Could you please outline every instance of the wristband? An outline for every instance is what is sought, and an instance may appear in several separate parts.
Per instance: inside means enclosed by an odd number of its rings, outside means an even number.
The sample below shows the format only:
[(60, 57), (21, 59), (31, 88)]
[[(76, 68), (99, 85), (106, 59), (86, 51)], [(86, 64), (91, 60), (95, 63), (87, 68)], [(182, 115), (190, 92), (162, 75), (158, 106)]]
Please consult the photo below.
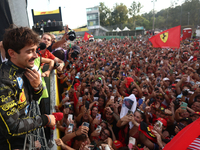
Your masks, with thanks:
[(42, 82), (40, 82), (39, 86), (36, 88), (33, 89), (36, 91), (40, 90), (42, 86)]

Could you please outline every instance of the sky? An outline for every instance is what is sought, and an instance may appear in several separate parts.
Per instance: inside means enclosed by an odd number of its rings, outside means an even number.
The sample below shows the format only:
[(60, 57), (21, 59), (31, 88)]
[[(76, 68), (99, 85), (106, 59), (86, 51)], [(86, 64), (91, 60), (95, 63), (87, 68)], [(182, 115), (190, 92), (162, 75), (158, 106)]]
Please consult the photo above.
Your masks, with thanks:
[[(49, 11), (58, 9), (58, 7), (61, 7), (62, 14), (62, 18), (64, 25), (68, 25), (70, 29), (74, 29), (76, 28), (87, 24), (86, 12), (86, 8), (93, 7), (99, 5), (100, 2), (104, 2), (104, 4), (109, 8), (113, 8), (114, 4), (116, 3), (120, 4), (121, 3), (125, 4), (129, 9), (131, 7), (130, 6), (133, 1), (134, 0), (83, 0), (35, 0), (28, 0), (28, 5), (27, 9), (29, 18), (29, 23), (31, 27), (33, 25), (32, 14), (31, 9), (34, 9), (36, 11)], [(155, 0), (155, 11), (159, 11), (166, 8), (170, 7), (171, 3), (172, 0)], [(142, 3), (143, 8), (141, 9), (141, 13), (146, 13), (150, 12), (153, 8), (153, 0), (140, 0), (141, 5)], [(179, 5), (184, 2), (182, 0), (176, 0), (178, 5)], [(134, 1), (138, 2), (138, 0)]]

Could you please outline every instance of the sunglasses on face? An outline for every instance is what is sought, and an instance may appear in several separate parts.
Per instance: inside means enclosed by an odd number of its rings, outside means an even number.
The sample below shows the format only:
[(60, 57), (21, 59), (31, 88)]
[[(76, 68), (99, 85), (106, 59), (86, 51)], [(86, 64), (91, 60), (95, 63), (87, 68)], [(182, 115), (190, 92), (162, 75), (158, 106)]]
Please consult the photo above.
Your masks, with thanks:
[(163, 100), (163, 98), (157, 97), (156, 96), (157, 99), (162, 100)]
[(102, 133), (108, 137), (110, 136), (103, 130), (102, 129)]

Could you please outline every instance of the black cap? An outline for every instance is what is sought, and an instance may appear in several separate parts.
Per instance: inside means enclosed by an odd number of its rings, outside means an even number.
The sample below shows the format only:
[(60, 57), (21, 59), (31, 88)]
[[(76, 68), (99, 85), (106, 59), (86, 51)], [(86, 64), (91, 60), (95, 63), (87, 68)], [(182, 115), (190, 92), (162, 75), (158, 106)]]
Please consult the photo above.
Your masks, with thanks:
[(79, 54), (80, 52), (80, 47), (78, 46), (73, 46), (72, 49)]
[(182, 122), (180, 121), (185, 121), (189, 124), (193, 122), (191, 118), (183, 118), (179, 121)]

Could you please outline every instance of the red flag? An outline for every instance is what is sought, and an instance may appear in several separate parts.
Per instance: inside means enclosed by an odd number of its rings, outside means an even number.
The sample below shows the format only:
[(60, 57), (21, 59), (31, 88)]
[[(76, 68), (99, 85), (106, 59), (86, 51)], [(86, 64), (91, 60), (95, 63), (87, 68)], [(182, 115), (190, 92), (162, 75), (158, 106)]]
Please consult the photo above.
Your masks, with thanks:
[(154, 36), (149, 39), (153, 45), (153, 47), (166, 48), (179, 48), (180, 46), (180, 35), (181, 27), (180, 25), (175, 27), (174, 27), (164, 31)]
[(89, 40), (89, 39), (91, 35), (89, 33), (85, 32), (84, 37), (85, 42), (86, 41)]
[(198, 119), (189, 125), (187, 126), (183, 129), (174, 137), (172, 139), (164, 148), (164, 150), (186, 150), (191, 144), (194, 140), (195, 139), (200, 135), (200, 127), (199, 129), (200, 123), (200, 118)]

